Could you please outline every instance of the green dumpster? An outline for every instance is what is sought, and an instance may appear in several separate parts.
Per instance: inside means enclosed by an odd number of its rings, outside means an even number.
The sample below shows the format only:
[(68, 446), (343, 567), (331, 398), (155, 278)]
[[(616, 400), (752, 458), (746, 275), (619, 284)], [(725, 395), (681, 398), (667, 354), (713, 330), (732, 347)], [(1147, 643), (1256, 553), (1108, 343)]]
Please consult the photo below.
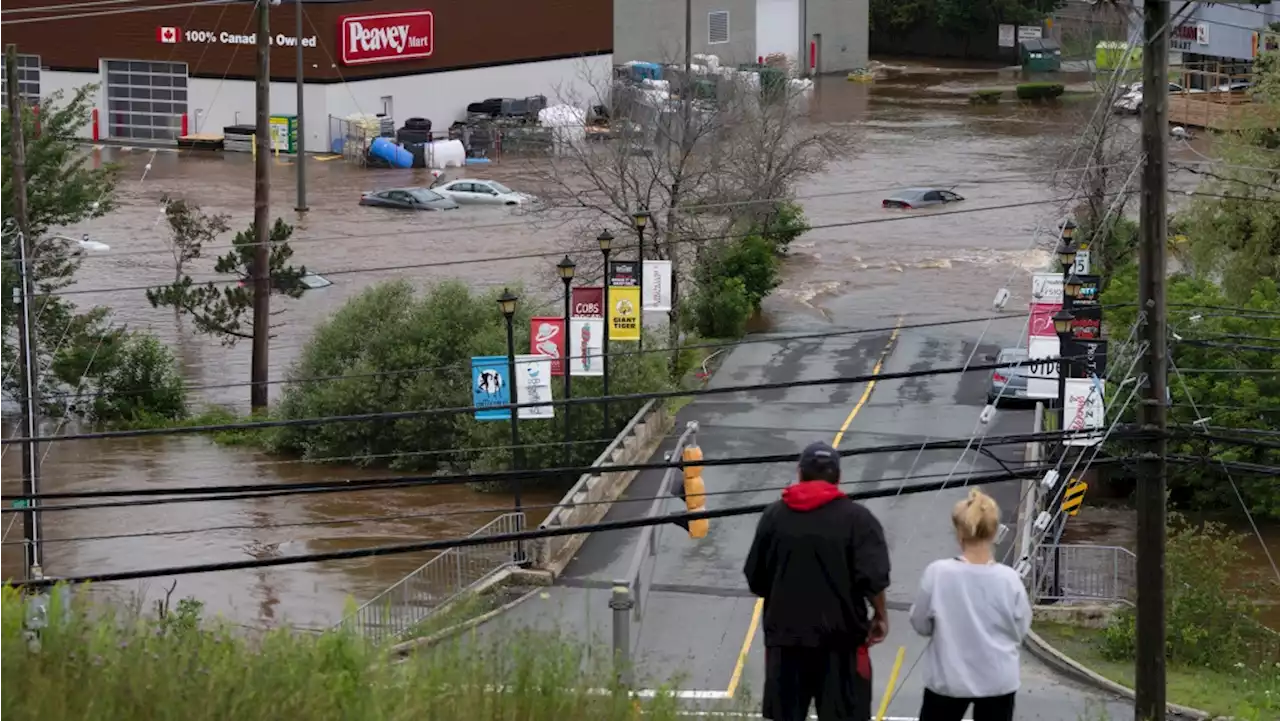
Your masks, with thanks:
[(270, 134), (273, 152), (295, 154), (298, 149), (297, 124), (297, 115), (281, 115), (270, 116)]
[(1022, 69), (1028, 72), (1055, 72), (1061, 69), (1061, 51), (1059, 43), (1052, 39), (1027, 39), (1020, 42), (1020, 57)]

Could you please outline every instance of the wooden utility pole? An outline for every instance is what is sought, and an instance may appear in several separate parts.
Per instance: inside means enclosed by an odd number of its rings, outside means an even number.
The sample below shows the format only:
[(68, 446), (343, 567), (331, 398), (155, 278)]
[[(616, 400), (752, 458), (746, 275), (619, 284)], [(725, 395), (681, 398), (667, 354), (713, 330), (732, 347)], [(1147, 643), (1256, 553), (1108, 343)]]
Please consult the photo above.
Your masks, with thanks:
[(305, 99), (303, 37), (304, 15), (303, 0), (295, 0), (295, 13), (296, 27), (295, 31), (296, 69), (296, 121), (297, 145), (295, 149), (295, 158), (297, 174), (297, 199), (295, 210), (299, 212), (307, 212), (305, 165), (306, 167), (304, 118), (305, 112)]
[[(21, 370), (20, 397), (23, 420), (21, 424), (22, 436), (26, 439), (22, 447), (22, 486), (24, 495), (35, 496), (39, 491), (40, 462), (39, 447), (34, 438), (38, 437), (38, 393), (39, 385), (34, 320), (31, 307), (34, 294), (30, 253), (31, 243), (26, 180), (23, 99), (20, 84), (16, 44), (6, 47), (5, 65), (11, 129), (12, 179), (15, 199), (14, 212), (18, 230), (15, 244), (20, 280), (21, 311), (17, 315), (17, 330)], [(25, 578), (39, 578), (42, 574), (42, 536), (36, 499), (27, 500), (27, 507), (23, 514)]]
[(1140, 362), (1146, 381), (1138, 414), (1141, 429), (1154, 434), (1140, 457), (1136, 497), (1137, 513), (1137, 599), (1135, 693), (1135, 721), (1163, 721), (1166, 716), (1166, 646), (1165, 571), (1167, 459), (1166, 420), (1167, 356), (1166, 348), (1167, 136), (1167, 72), (1169, 47), (1170, 3), (1150, 0), (1144, 3), (1144, 30), (1142, 130), (1143, 161), (1140, 212), (1139, 311), (1145, 313), (1144, 338), (1148, 347)]
[(270, 268), (270, 165), (271, 161), (270, 110), (270, 34), (269, 9), (271, 0), (258, 0), (258, 18), (256, 40), (256, 122), (255, 195), (254, 212), (255, 243), (252, 266), (253, 286), (253, 328), (251, 374), (251, 409), (256, 412), (268, 406), (270, 296), (271, 287)]

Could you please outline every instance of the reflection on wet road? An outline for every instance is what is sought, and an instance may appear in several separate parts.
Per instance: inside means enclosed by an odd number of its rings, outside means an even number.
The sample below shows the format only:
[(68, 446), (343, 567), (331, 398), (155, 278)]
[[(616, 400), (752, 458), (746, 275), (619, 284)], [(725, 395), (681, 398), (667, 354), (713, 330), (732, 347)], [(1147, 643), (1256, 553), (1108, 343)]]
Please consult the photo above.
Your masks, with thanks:
[[(968, 208), (1034, 202), (1066, 195), (1032, 174), (1044, 170), (1049, 145), (1075, 135), (1079, 107), (1032, 110), (1013, 105), (970, 108), (964, 95), (991, 77), (938, 73), (869, 85), (823, 77), (814, 100), (814, 121), (846, 128), (857, 136), (856, 152), (796, 188), (812, 226), (887, 218), (879, 200), (892, 188), (927, 183), (956, 187)], [(310, 212), (299, 221), (291, 209), (294, 192), (292, 164), (275, 159), (272, 181), (278, 214), (295, 223), (294, 262), (328, 276), (336, 284), (297, 300), (272, 301), (283, 313), (271, 351), (272, 378), (281, 378), (317, 323), (372, 283), (403, 277), (424, 285), (447, 278), (459, 278), (481, 289), (523, 280), (529, 302), (555, 302), (554, 258), (541, 262), (483, 259), (533, 252), (562, 252), (575, 240), (572, 226), (535, 222), (501, 208), (406, 214), (356, 206), (361, 191), (431, 183), (425, 171), (362, 171), (338, 161), (309, 163)], [(799, 331), (889, 323), (901, 312), (914, 321), (986, 314), (995, 288), (1013, 276), (1011, 309), (1026, 300), (1022, 271), (1044, 263), (1030, 242), (1037, 224), (1050, 224), (1064, 209), (1048, 204), (952, 215), (926, 209), (910, 220), (814, 229), (795, 243), (783, 286), (768, 305), (774, 330)], [(50, 513), (45, 524), (49, 538), (115, 535), (217, 526), (220, 531), (49, 544), (46, 571), (58, 575), (260, 557), (465, 534), (495, 515), (473, 509), (510, 505), (511, 498), (457, 487)], [(96, 149), (92, 160), (122, 164), (119, 211), (66, 231), (108, 242), (113, 252), (87, 259), (75, 291), (159, 284), (173, 279), (159, 203), (166, 194), (191, 199), (208, 211), (229, 213), (233, 229), (246, 227), (252, 216), (252, 166), (248, 155), (201, 156), (165, 151), (156, 153), (145, 182), (137, 182), (152, 153), (141, 150)], [(303, 464), (189, 437), (52, 444), (44, 469), (44, 490), (249, 482), (265, 484), (367, 474), (349, 467)], [(423, 561), (422, 557), (391, 557), (314, 566), (297, 566), (181, 578), (176, 595), (197, 595), (215, 611), (247, 624), (290, 621), (311, 626), (336, 620), (347, 598), (368, 599)], [(141, 290), (80, 293), (75, 302), (111, 306), (118, 321), (150, 330), (174, 346), (188, 378), (206, 402), (247, 406), (247, 381), (248, 345), (226, 348), (178, 323), (169, 311), (151, 309)], [(510, 159), (481, 172), (518, 190), (539, 193), (535, 168)], [(295, 526), (337, 519), (456, 512), (454, 516)], [(16, 449), (2, 458), (6, 492), (15, 492), (21, 453)], [(190, 268), (196, 278), (213, 278), (212, 261), (229, 240)], [(402, 270), (350, 271), (440, 261), (453, 265)], [(16, 547), (5, 545), (5, 575), (20, 567)], [(742, 428), (727, 435), (727, 448), (747, 444), (750, 435)], [(527, 503), (551, 502), (559, 494), (525, 495)], [(169, 582), (159, 578), (146, 589), (153, 599)]]

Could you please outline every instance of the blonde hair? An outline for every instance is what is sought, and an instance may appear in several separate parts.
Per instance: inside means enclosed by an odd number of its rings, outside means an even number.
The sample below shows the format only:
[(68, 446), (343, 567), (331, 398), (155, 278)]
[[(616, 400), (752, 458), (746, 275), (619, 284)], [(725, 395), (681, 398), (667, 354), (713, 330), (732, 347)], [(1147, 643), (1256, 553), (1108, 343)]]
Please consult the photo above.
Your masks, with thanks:
[(966, 499), (958, 502), (953, 508), (952, 519), (954, 526), (962, 542), (979, 541), (993, 541), (997, 535), (1000, 521), (1000, 509), (995, 500), (978, 489), (973, 488)]

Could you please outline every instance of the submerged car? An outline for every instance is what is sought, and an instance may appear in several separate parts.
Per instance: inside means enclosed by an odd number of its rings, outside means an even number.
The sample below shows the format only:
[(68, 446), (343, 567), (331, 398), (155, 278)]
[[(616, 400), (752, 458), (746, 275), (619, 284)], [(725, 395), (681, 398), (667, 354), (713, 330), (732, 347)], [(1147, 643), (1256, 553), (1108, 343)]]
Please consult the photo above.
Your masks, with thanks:
[[(987, 404), (994, 404), (1005, 401), (1028, 401), (1028, 378), (1030, 365), (994, 369), (991, 373), (987, 395)], [(1001, 350), (995, 360), (996, 363), (1015, 363), (1028, 360), (1030, 356), (1026, 348), (1007, 348)]]
[(433, 190), (461, 204), (521, 206), (533, 201), (532, 196), (514, 191), (500, 183), (489, 180), (467, 179), (458, 179), (434, 186)]
[(882, 208), (903, 209), (907, 210), (956, 202), (964, 200), (961, 196), (949, 190), (937, 188), (909, 188), (895, 193), (882, 201)]
[(363, 206), (380, 207), (420, 211), (451, 210), (459, 207), (455, 201), (427, 188), (397, 188), (364, 193), (361, 198), (359, 204)]

